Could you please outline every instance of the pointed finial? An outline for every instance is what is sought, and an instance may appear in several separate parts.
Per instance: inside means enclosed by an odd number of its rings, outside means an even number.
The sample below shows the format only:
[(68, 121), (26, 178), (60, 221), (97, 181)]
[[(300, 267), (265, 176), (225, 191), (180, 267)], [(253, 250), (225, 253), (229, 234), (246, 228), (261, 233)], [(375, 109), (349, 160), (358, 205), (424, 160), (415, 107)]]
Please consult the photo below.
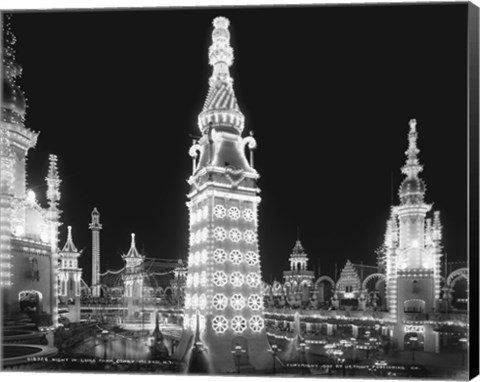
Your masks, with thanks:
[(66, 242), (62, 250), (62, 252), (71, 253), (75, 253), (79, 251), (77, 249), (73, 242), (72, 230), (72, 226), (69, 225), (67, 228), (68, 229), (67, 238)]
[(230, 35), (228, 28), (230, 23), (228, 19), (224, 17), (218, 17), (213, 20), (214, 29), (212, 33), (212, 44), (209, 49), (209, 64), (214, 67), (210, 82), (210, 86), (214, 85), (218, 81), (225, 82), (231, 84), (232, 80), (230, 76), (228, 68), (232, 65), (234, 56), (232, 47), (230, 45)]
[(420, 151), (417, 146), (417, 142), (418, 134), (416, 129), (417, 121), (414, 119), (410, 119), (409, 124), (410, 130), (408, 136), (409, 145), (407, 151), (405, 151), (407, 158), (405, 165), (402, 168), (402, 172), (410, 178), (417, 177), (419, 172), (423, 171), (423, 166), (419, 164), (418, 158), (417, 156)]
[(135, 233), (131, 233), (131, 248), (135, 248)]
[(416, 119), (411, 119), (409, 122), (410, 130), (411, 134), (413, 132), (416, 132), (416, 126), (417, 122)]

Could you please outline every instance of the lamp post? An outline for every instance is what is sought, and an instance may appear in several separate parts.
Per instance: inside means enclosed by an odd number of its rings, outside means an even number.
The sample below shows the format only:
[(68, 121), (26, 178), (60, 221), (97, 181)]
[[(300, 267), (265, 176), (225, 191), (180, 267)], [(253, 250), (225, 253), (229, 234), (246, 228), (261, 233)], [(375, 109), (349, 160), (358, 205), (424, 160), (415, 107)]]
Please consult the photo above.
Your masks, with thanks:
[(305, 342), (301, 342), (299, 345), (300, 347), (296, 349), (299, 350), (301, 355), (301, 359), (302, 367), (301, 366), (302, 371), (302, 375), (306, 374), (305, 373), (305, 369), (304, 364), (306, 364), (306, 350), (310, 349), (307, 347)]
[(352, 363), (355, 362), (356, 362), (356, 357), (357, 339), (353, 337), (350, 340), (352, 344)]
[[(346, 349), (345, 352), (346, 354), (346, 351), (350, 348), (354, 349), (353, 348), (353, 344), (352, 342), (347, 340), (343, 340), (342, 346)], [(352, 356), (350, 361), (351, 361), (352, 364), (353, 362), (353, 349), (352, 352)]]
[(273, 363), (273, 375), (275, 375), (276, 371), (276, 364), (275, 359), (278, 352), (282, 350), (280, 349), (279, 349), (277, 344), (273, 344), (272, 343), (271, 348), (269, 351), (272, 353)]
[(109, 337), (109, 333), (108, 330), (104, 330), (101, 332), (101, 336), (104, 346), (104, 359), (106, 362), (107, 358), (107, 346)]
[(464, 337), (462, 338), (460, 338), (459, 341), (461, 343), (462, 351), (462, 367), (465, 367), (465, 356), (467, 345), (468, 339)]
[(234, 354), (236, 362), (237, 369), (237, 373), (240, 374), (240, 361), (242, 353), (244, 353), (247, 351), (243, 349), (242, 346), (237, 343), (235, 346), (234, 350), (232, 350), (232, 354)]
[(416, 344), (418, 340), (418, 338), (416, 337), (410, 337), (409, 339), (411, 343), (412, 349), (412, 363), (416, 362), (415, 361), (415, 356)]

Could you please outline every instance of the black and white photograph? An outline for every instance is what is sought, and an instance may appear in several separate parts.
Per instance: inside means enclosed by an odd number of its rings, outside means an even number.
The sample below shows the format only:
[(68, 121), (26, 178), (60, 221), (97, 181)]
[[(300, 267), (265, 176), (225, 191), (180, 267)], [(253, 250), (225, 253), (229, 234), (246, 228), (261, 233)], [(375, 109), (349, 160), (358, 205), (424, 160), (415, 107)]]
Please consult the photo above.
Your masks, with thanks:
[(478, 372), (478, 7), (470, 2), (310, 4), (179, 6), (117, 8), (1, 10), (2, 84), (0, 130), (0, 218), (1, 370), (5, 372), (196, 375), (363, 379), (471, 380)]

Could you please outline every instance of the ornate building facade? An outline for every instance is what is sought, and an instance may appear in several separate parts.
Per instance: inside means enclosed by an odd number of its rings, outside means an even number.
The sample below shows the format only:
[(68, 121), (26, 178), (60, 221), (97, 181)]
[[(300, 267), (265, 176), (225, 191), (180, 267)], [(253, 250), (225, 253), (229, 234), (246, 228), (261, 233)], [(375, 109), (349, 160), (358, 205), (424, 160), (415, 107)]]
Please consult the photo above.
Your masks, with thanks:
[[(284, 283), (264, 284), (267, 324), (269, 328), (269, 337), (287, 339), (293, 341), (293, 337), (278, 332), (278, 326), (288, 332), (294, 328), (294, 319), (300, 319), (303, 334), (315, 332), (330, 336), (341, 336), (359, 338), (374, 334), (390, 341), (400, 350), (407, 349), (439, 353), (441, 347), (454, 343), (457, 347), (459, 339), (466, 336), (468, 331), (468, 312), (466, 302), (468, 298), (468, 269), (465, 263), (449, 263), (445, 260), (442, 267), (442, 228), (438, 210), (428, 217), (432, 206), (424, 201), (426, 187), (419, 175), (422, 169), (418, 157), (416, 121), (411, 119), (408, 140), (407, 160), (401, 171), (407, 176), (399, 188), (400, 205), (392, 207), (383, 245), (377, 252), (377, 264), (373, 266), (346, 262), (338, 278), (325, 275), (306, 280), (299, 275), (293, 278), (292, 270), (284, 272)], [(298, 268), (299, 257), (304, 265), (306, 256), (295, 254), (290, 257), (294, 268)], [(328, 340), (320, 335), (309, 340), (311, 344)], [(300, 265), (301, 273), (308, 267)], [(309, 285), (307, 292), (300, 287)]]

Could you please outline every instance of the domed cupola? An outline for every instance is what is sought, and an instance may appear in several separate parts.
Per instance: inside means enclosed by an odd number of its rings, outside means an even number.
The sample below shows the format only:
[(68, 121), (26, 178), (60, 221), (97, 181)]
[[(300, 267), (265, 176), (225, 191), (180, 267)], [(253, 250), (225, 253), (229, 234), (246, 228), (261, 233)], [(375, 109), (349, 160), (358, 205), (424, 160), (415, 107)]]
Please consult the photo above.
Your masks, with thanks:
[(24, 122), (27, 106), (25, 96), (16, 83), (16, 79), (20, 77), (22, 72), (22, 67), (15, 62), (14, 46), (16, 42), (16, 38), (11, 29), (10, 21), (11, 15), (9, 14), (4, 16), (3, 28), (4, 45), (2, 51), (2, 71), (3, 75), (2, 82), (2, 89), (3, 93), (2, 102), (2, 121), (4, 122), (20, 124)]
[(406, 176), (399, 189), (399, 196), (402, 204), (418, 204), (423, 203), (426, 187), (424, 181), (417, 175), (423, 170), (423, 166), (419, 163), (417, 155), (420, 151), (417, 147), (417, 140), (418, 134), (416, 130), (416, 120), (412, 119), (409, 123), (410, 127), (409, 138), (409, 145), (408, 149), (405, 153), (407, 157), (406, 164), (402, 167), (402, 171)]

